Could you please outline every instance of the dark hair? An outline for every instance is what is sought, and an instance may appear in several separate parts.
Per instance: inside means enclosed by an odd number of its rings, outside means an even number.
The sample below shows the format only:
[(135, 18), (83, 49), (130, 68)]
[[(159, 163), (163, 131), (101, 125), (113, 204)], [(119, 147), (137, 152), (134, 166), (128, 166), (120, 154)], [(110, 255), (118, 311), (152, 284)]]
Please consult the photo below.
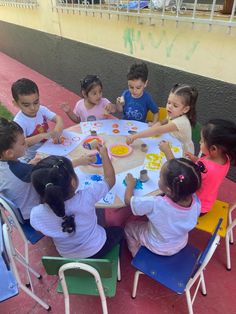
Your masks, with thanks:
[(133, 80), (140, 79), (145, 83), (147, 81), (148, 75), (148, 68), (146, 64), (147, 63), (141, 62), (143, 63), (134, 63), (130, 68), (128, 73), (127, 74), (127, 80)]
[(233, 121), (221, 119), (210, 119), (202, 128), (202, 136), (207, 147), (209, 148), (214, 145), (222, 149), (223, 153), (229, 156), (230, 160), (231, 160), (232, 164), (236, 165), (236, 125)]
[(98, 85), (102, 88), (103, 88), (102, 82), (101, 82), (100, 78), (96, 75), (87, 75), (84, 79), (80, 81), (81, 85), (81, 91), (83, 91), (87, 96), (88, 94), (92, 88)]
[(198, 165), (187, 159), (183, 158), (176, 159), (172, 159), (167, 162), (166, 166), (165, 181), (166, 186), (171, 190), (171, 199), (175, 202), (177, 202), (196, 192), (200, 188), (201, 184), (201, 172), (205, 170), (202, 169), (202, 165)]
[(194, 126), (196, 123), (196, 104), (198, 96), (198, 92), (196, 88), (185, 84), (175, 84), (172, 88), (170, 92), (171, 93), (172, 93), (183, 98), (185, 106), (189, 106), (190, 108), (188, 112), (186, 114), (190, 122), (191, 126)]
[(29, 95), (37, 93), (39, 96), (39, 90), (37, 84), (31, 80), (26, 78), (21, 78), (12, 84), (11, 88), (12, 96), (15, 101), (18, 101), (19, 97), (19, 95)]
[(13, 121), (9, 121), (6, 119), (2, 117), (0, 117), (0, 158), (4, 152), (5, 151), (11, 148), (12, 148), (13, 144), (15, 144), (17, 140), (17, 136), (20, 134), (23, 134), (23, 130), (20, 125)]
[(43, 159), (33, 168), (31, 178), (33, 186), (40, 196), (43, 202), (47, 203), (53, 211), (57, 216), (63, 219), (61, 226), (62, 226), (62, 231), (70, 233), (76, 230), (76, 228), (73, 215), (67, 216), (65, 212), (65, 206), (64, 201), (70, 198), (74, 191), (71, 182), (72, 178), (77, 179), (77, 178), (70, 160), (64, 157), (58, 156), (50, 156), (44, 159)]

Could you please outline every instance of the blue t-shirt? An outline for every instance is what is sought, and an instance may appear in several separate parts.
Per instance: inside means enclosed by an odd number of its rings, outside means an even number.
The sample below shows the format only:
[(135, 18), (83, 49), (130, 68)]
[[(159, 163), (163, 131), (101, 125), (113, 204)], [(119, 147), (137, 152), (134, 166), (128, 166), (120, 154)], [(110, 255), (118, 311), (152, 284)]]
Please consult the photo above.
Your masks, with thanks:
[(125, 103), (123, 109), (124, 119), (129, 120), (135, 120), (143, 122), (145, 122), (148, 110), (149, 111), (150, 110), (153, 114), (158, 112), (158, 108), (157, 104), (153, 101), (152, 97), (145, 91), (141, 97), (137, 98), (132, 97), (132, 96), (129, 90), (125, 90), (122, 95), (124, 98)]

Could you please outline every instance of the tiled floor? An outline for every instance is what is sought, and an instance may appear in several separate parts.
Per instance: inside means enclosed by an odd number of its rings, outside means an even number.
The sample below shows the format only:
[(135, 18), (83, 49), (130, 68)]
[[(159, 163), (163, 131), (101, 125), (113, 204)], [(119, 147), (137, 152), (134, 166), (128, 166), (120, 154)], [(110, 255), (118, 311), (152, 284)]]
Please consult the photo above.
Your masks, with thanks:
[[(131, 265), (131, 256), (125, 246), (121, 256), (121, 263), (122, 281), (117, 284), (117, 292), (115, 297), (108, 300), (108, 307), (109, 313), (116, 314), (151, 314), (155, 313), (166, 314), (171, 314), (175, 313), (182, 314), (187, 313), (185, 295), (179, 296), (164, 288), (148, 278), (142, 276), (138, 289), (136, 300), (131, 299), (130, 295), (131, 293), (134, 270)], [(231, 247), (232, 270), (229, 273), (225, 268), (225, 250), (224, 241), (222, 238), (221, 243), (206, 270), (205, 276), (208, 294), (205, 298), (199, 293), (197, 296), (194, 306), (195, 313), (222, 314), (234, 314), (236, 307), (236, 244)], [(36, 81), (39, 85), (42, 102), (51, 107), (54, 111), (58, 112), (58, 104), (62, 101), (67, 101), (73, 106), (78, 98), (78, 96), (65, 89), (34, 71), (28, 68), (14, 60), (0, 53), (0, 101), (8, 104), (10, 109), (15, 113), (15, 108), (12, 107), (11, 102), (10, 87), (12, 82), (21, 77), (28, 77)], [(41, 257), (44, 255), (53, 255), (57, 253), (50, 239), (44, 238), (35, 245), (30, 247), (30, 260), (34, 268), (44, 276), (42, 280), (33, 279), (35, 286), (35, 291), (43, 300), (51, 305), (52, 309), (51, 313), (59, 314), (64, 312), (64, 303), (63, 296), (55, 291), (57, 279), (46, 275), (41, 264)], [(18, 296), (4, 302), (0, 303), (0, 314), (6, 314), (47, 313), (44, 309), (22, 291)], [(95, 297), (81, 296), (71, 296), (71, 313), (92, 314), (101, 314), (101, 309), (99, 298)], [(236, 184), (226, 178), (219, 192), (219, 199), (231, 202), (236, 201)], [(190, 234), (190, 242), (202, 249), (209, 236), (208, 234), (194, 229)], [(71, 125), (66, 119), (66, 126)], [(18, 239), (18, 245), (23, 246)]]

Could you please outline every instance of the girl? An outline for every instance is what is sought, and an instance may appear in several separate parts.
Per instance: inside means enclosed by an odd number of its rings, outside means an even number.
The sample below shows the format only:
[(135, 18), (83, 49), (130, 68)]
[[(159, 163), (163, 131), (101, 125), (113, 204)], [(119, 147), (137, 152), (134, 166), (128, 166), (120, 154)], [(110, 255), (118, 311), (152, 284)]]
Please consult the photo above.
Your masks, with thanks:
[(163, 134), (168, 132), (182, 142), (183, 152), (189, 151), (193, 153), (194, 151), (194, 146), (192, 140), (192, 133), (191, 126), (194, 126), (196, 121), (196, 108), (195, 110), (196, 102), (198, 97), (198, 93), (196, 89), (190, 86), (183, 84), (175, 84), (171, 90), (167, 102), (166, 107), (168, 118), (162, 122), (154, 124), (154, 125), (146, 130), (130, 136), (128, 136), (126, 140), (127, 144), (131, 144), (135, 140), (139, 138), (149, 137)]
[(98, 148), (103, 161), (104, 176), (105, 181), (93, 185), (84, 190), (77, 190), (78, 184), (78, 179), (75, 173), (70, 160), (64, 157), (54, 156), (47, 157), (38, 163), (33, 170), (32, 175), (32, 181), (33, 185), (40, 196), (42, 204), (33, 207), (30, 217), (30, 223), (35, 229), (52, 238), (59, 254), (64, 257), (71, 258), (85, 258), (89, 257), (94, 258), (99, 258), (106, 254), (113, 247), (120, 242), (123, 236), (123, 229), (120, 227), (110, 227), (106, 229), (97, 224), (97, 217), (95, 211), (95, 203), (105, 196), (115, 183), (115, 175), (114, 170), (109, 158), (105, 147)]
[(194, 193), (201, 187), (201, 180), (200, 167), (187, 159), (180, 158), (178, 159), (172, 159), (166, 162), (161, 169), (159, 183), (159, 188), (165, 195), (142, 197), (134, 197), (133, 192), (135, 184), (135, 180), (131, 174), (127, 175), (126, 180), (127, 184), (125, 196), (125, 204), (130, 204), (133, 214), (141, 216), (146, 215), (149, 221), (133, 221), (127, 224), (125, 228), (125, 232), (129, 249), (134, 257), (140, 246), (143, 245), (156, 254), (165, 255), (172, 255), (180, 251), (187, 244), (188, 238), (188, 232), (195, 227), (200, 211), (200, 202), (198, 198)]
[(78, 123), (88, 121), (105, 119), (109, 118), (110, 119), (114, 119), (116, 118), (109, 113), (116, 111), (115, 105), (111, 104), (109, 100), (102, 97), (102, 87), (103, 89), (102, 83), (98, 76), (94, 75), (87, 75), (81, 82), (81, 91), (83, 99), (80, 99), (76, 104), (73, 112), (68, 104), (61, 104), (60, 107), (68, 116), (73, 122)]
[(205, 124), (202, 129), (201, 134), (200, 148), (204, 156), (199, 158), (190, 153), (186, 153), (186, 156), (194, 162), (198, 162), (201, 161), (204, 165), (206, 169), (202, 175), (202, 185), (197, 194), (201, 202), (201, 213), (206, 213), (210, 211), (217, 197), (219, 186), (227, 174), (230, 166), (230, 160), (233, 165), (236, 165), (236, 124), (231, 121), (220, 119), (212, 119)]

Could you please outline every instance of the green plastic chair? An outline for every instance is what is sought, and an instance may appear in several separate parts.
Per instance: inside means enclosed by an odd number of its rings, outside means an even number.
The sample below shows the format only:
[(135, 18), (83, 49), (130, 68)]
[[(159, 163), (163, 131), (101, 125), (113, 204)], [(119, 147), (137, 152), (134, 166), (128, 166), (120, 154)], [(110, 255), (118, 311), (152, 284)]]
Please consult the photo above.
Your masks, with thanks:
[(119, 245), (116, 245), (112, 250), (101, 259), (81, 259), (46, 256), (42, 257), (42, 262), (48, 275), (59, 275), (59, 281), (57, 291), (64, 294), (65, 308), (65, 313), (70, 314), (69, 294), (98, 295), (100, 296), (102, 306), (103, 314), (108, 314), (106, 299), (106, 296), (111, 297), (115, 296), (117, 279), (121, 279), (120, 273), (119, 256)]
[(199, 144), (201, 137), (201, 131), (202, 125), (198, 122), (196, 122), (195, 126), (192, 127), (192, 140), (194, 144), (195, 150), (195, 154), (198, 154), (200, 150), (200, 144)]

